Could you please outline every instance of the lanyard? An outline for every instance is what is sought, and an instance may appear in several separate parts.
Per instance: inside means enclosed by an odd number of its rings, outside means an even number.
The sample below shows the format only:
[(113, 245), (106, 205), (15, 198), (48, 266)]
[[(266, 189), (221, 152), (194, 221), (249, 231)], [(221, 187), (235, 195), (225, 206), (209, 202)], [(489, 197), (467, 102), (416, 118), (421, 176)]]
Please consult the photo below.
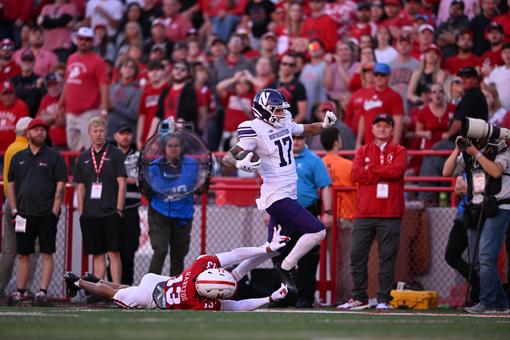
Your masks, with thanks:
[(102, 169), (105, 158), (109, 148), (109, 144), (101, 157), (100, 163), (98, 168), (97, 164), (96, 159), (94, 154), (93, 147), (91, 147), (91, 156), (93, 165), (97, 176), (96, 178), (96, 182), (99, 183), (99, 179), (100, 173)]

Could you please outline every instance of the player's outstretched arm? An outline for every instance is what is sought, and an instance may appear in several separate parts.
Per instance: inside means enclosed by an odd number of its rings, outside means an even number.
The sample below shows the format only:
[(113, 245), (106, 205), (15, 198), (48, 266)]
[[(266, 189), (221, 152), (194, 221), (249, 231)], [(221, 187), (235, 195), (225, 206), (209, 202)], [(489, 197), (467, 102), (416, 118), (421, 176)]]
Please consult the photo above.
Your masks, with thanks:
[(283, 299), (287, 295), (288, 291), (287, 286), (282, 283), (280, 288), (267, 297), (261, 298), (248, 299), (236, 301), (232, 300), (227, 300), (221, 301), (221, 311), (251, 311), (260, 308), (266, 304), (274, 302)]
[(337, 119), (336, 115), (332, 112), (331, 111), (327, 111), (325, 116), (323, 122), (308, 124), (303, 124), (303, 131), (302, 136), (310, 136), (319, 134), (329, 127), (335, 126), (334, 125)]
[(237, 248), (227, 252), (216, 254), (220, 262), (220, 266), (223, 267), (238, 263), (246, 259), (248, 259), (258, 255), (272, 253), (285, 246), (287, 241), (291, 239), (286, 236), (280, 235), (281, 231), (281, 227), (277, 227), (279, 228), (274, 228), (273, 238), (270, 243), (267, 243), (259, 247), (245, 247)]

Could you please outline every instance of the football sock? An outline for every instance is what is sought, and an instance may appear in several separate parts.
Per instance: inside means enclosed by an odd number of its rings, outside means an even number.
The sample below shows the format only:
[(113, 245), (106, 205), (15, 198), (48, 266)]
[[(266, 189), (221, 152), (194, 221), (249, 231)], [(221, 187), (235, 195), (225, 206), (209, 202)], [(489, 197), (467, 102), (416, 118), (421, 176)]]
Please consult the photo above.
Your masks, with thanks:
[(241, 280), (247, 273), (258, 266), (266, 261), (270, 258), (279, 254), (277, 251), (275, 254), (271, 253), (272, 254), (262, 254), (245, 260), (240, 263), (232, 272), (232, 274), (237, 281)]
[(281, 268), (288, 271), (295, 267), (298, 261), (314, 247), (319, 244), (326, 235), (326, 231), (324, 230), (314, 233), (308, 233), (301, 236), (287, 257), (282, 261)]

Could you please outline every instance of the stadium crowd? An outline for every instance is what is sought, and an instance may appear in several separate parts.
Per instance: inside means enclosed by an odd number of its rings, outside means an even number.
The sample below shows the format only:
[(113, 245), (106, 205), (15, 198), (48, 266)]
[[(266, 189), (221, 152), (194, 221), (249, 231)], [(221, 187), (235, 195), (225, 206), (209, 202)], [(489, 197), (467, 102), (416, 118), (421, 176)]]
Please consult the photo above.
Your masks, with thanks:
[[(353, 148), (371, 140), (370, 132), (363, 122), (378, 113), (390, 112), (396, 121), (395, 140), (410, 149), (430, 149), (436, 143), (455, 135), (449, 129), (457, 105), (465, 92), (458, 72), (465, 67), (475, 67), (482, 81), (482, 88), (489, 107), (489, 122), (501, 126), (510, 127), (510, 85), (510, 16), (507, 2), (494, 0), (470, 1), (397, 0), (379, 1), (272, 1), (268, 0), (208, 1), (147, 0), (143, 1), (99, 0), (13, 1), (2, 0), (0, 29), (1, 131), (0, 153), (14, 140), (15, 123), (22, 116), (40, 117), (50, 125), (49, 136), (53, 146), (63, 149), (80, 150), (88, 146), (83, 130), (91, 116), (102, 115), (108, 118), (107, 136), (111, 141), (118, 125), (128, 124), (134, 131), (139, 149), (155, 130), (157, 121), (171, 116), (192, 122), (211, 150), (227, 150), (236, 140), (236, 127), (251, 116), (250, 102), (256, 92), (265, 87), (276, 88), (284, 93), (296, 122), (318, 122), (319, 106), (330, 100), (336, 107), (343, 124), (356, 138)], [(388, 64), (383, 72), (374, 72), (374, 63)], [(411, 169), (419, 171), (419, 161)]]
[[(296, 123), (323, 122), (325, 111), (333, 111), (338, 117), (335, 127), (340, 131), (342, 149), (351, 150), (373, 143), (372, 125), (382, 113), (392, 128), (391, 141), (408, 149), (452, 149), (463, 117), (482, 117), (494, 125), (510, 128), (510, 1), (486, 0), (416, 0), (328, 1), (215, 0), (211, 1), (175, 0), (84, 0), (26, 1), (0, 0), (0, 153), (4, 153), (22, 132), (16, 130), (17, 122), (24, 117), (38, 118), (38, 126), (48, 126), (48, 144), (60, 150), (87, 151), (95, 143), (89, 136), (91, 118), (100, 117), (105, 121), (106, 140), (119, 143), (115, 136), (127, 131), (133, 134), (133, 143), (139, 151), (156, 130), (159, 122), (170, 117), (193, 123), (194, 129), (211, 150), (227, 151), (239, 141), (237, 131), (239, 124), (252, 118), (252, 99), (263, 88), (276, 88), (290, 104), (289, 110)], [(430, 160), (409, 159), (407, 174), (433, 175)], [(311, 150), (323, 150), (317, 138), (306, 140)], [(120, 201), (112, 201), (111, 211), (123, 215)], [(96, 149), (107, 154), (108, 148), (102, 139)], [(114, 263), (113, 280), (120, 281), (120, 271)], [(174, 264), (176, 273), (181, 272), (180, 264)], [(81, 183), (95, 180), (81, 177)], [(26, 256), (25, 270), (30, 259)]]

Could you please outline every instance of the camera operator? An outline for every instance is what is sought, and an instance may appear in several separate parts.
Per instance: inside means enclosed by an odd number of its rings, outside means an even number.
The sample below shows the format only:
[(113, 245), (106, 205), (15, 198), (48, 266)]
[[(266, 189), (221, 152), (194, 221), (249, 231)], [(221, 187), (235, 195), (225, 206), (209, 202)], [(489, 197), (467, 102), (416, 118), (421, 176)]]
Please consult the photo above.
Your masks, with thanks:
[(470, 313), (508, 313), (508, 301), (498, 274), (498, 256), (503, 242), (510, 217), (510, 151), (503, 140), (471, 139), (460, 136), (456, 139), (456, 147), (444, 164), (443, 171), (444, 176), (458, 175), (464, 170), (466, 171), (468, 188), (467, 192), (468, 198), (464, 214), (464, 221), (468, 230), (468, 239), (471, 259), (475, 258), (473, 252), (477, 255), (480, 280), (480, 302), (472, 307), (466, 307), (465, 310)]

